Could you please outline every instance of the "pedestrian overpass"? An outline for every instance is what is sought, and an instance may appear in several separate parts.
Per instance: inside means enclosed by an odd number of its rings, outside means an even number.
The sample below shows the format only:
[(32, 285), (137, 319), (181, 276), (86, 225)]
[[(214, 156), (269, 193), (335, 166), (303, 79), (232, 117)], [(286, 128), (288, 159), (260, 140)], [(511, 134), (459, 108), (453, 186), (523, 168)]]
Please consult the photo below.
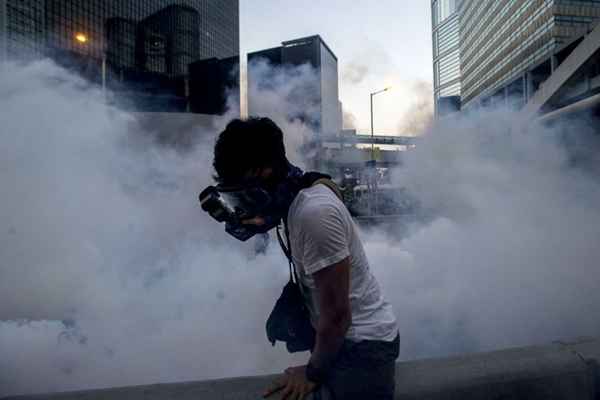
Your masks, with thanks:
[(593, 31), (586, 35), (556, 68), (546, 80), (540, 84), (537, 90), (521, 110), (522, 117), (526, 119), (536, 116), (540, 117), (545, 122), (559, 117), (581, 112), (591, 112), (597, 114), (600, 107), (600, 24), (598, 24)]

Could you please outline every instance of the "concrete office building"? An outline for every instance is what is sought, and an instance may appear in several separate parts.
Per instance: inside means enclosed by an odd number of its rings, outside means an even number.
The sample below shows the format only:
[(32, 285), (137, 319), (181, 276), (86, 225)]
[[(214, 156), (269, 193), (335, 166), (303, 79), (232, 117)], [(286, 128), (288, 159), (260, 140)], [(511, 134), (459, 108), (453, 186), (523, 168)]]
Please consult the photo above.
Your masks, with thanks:
[(434, 103), (436, 115), (440, 116), (449, 112), (457, 110), (460, 106), (461, 85), (460, 56), (460, 18), (458, 10), (461, 0), (431, 0), (432, 14), (432, 28), (434, 84)]
[(562, 61), (556, 56), (575, 41), (592, 30), (600, 18), (600, 2), (593, 0), (570, 1), (566, 0), (463, 0), (459, 7), (460, 22), (461, 103), (463, 108), (469, 108), (476, 105), (487, 105), (502, 102), (519, 108), (523, 106), (544, 80), (548, 78)]
[[(316, 81), (311, 83), (312, 87), (303, 89), (304, 99), (308, 99), (306, 109), (310, 109), (310, 112), (297, 115), (289, 115), (290, 119), (300, 118), (311, 127), (317, 135), (338, 135), (342, 128), (342, 113), (340, 108), (338, 82), (338, 61), (336, 56), (319, 35), (283, 42), (282, 46), (248, 54), (248, 63), (249, 67), (248, 78), (249, 85), (259, 84), (263, 90), (276, 82), (265, 79), (258, 83), (259, 78), (254, 74), (253, 63), (263, 60), (269, 63), (271, 67), (278, 68), (288, 66), (299, 66), (307, 64), (314, 68), (316, 75)], [(256, 113), (251, 93), (249, 93), (248, 108), (250, 115)]]

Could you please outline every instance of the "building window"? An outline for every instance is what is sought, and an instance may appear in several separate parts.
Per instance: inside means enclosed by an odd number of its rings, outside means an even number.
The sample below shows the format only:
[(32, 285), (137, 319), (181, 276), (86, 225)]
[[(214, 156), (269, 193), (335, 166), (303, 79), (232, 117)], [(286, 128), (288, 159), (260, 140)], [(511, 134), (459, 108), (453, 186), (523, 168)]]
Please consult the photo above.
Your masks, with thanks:
[(432, 3), (432, 12), (433, 16), (434, 26), (436, 26), (442, 22), (446, 19), (456, 11), (459, 4), (459, 0), (437, 0)]

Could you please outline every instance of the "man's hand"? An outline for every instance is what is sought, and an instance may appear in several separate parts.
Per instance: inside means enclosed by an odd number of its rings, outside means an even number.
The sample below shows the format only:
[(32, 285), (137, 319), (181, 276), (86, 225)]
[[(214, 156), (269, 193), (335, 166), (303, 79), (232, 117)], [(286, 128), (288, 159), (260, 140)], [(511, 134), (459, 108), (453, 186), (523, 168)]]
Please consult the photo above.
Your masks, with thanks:
[(303, 400), (306, 396), (317, 388), (317, 384), (307, 380), (306, 375), (306, 366), (300, 366), (296, 367), (291, 367), (285, 370), (285, 373), (279, 378), (267, 389), (263, 395), (264, 399), (281, 390), (282, 390), (280, 400)]

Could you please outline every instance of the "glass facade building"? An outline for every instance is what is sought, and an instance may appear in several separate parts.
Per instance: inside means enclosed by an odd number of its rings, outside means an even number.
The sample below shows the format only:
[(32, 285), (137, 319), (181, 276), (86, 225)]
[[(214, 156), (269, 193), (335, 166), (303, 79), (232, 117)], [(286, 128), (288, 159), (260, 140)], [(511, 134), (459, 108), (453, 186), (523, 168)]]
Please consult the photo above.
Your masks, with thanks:
[(50, 57), (66, 67), (72, 67), (92, 81), (103, 81), (114, 90), (130, 84), (137, 87), (138, 93), (146, 91), (155, 95), (164, 92), (176, 97), (186, 96), (185, 80), (188, 75), (189, 65), (196, 61), (213, 58), (224, 59), (239, 56), (239, 0), (0, 0), (0, 24), (1, 52), (4, 58), (15, 59)]
[(26, 59), (33, 58), (43, 53), (45, 42), (45, 4), (44, 0), (0, 0), (0, 51), (2, 59), (11, 58), (15, 58)]
[(458, 98), (461, 94), (460, 48), (460, 20), (458, 10), (460, 0), (432, 0), (431, 4), (432, 10), (432, 32), (433, 54), (434, 86), (434, 100), (436, 114), (439, 114), (440, 108), (440, 99), (445, 98)]
[(459, 7), (460, 19), (460, 49), (462, 106), (467, 107), (493, 97), (497, 91), (514, 86), (520, 91), (525, 91), (526, 83), (525, 74), (540, 63), (550, 60), (552, 70), (555, 65), (551, 58), (560, 48), (591, 30), (600, 19), (600, 1), (596, 0), (463, 0)]
[[(24, 51), (35, 52), (39, 55), (45, 55), (44, 51), (47, 46), (75, 52), (100, 59), (105, 49), (111, 46), (108, 39), (121, 29), (131, 35), (136, 25), (146, 20), (146, 25), (152, 21), (156, 29), (159, 20), (160, 30), (189, 37), (197, 48), (193, 52), (200, 58), (224, 58), (239, 55), (239, 0), (221, 0), (217, 2), (209, 0), (18, 0), (0, 0), (0, 26), (6, 39), (6, 50), (9, 55), (19, 56)], [(77, 34), (84, 34), (87, 39), (85, 43), (76, 40)], [(123, 42), (131, 42), (130, 38), (123, 38)]]

